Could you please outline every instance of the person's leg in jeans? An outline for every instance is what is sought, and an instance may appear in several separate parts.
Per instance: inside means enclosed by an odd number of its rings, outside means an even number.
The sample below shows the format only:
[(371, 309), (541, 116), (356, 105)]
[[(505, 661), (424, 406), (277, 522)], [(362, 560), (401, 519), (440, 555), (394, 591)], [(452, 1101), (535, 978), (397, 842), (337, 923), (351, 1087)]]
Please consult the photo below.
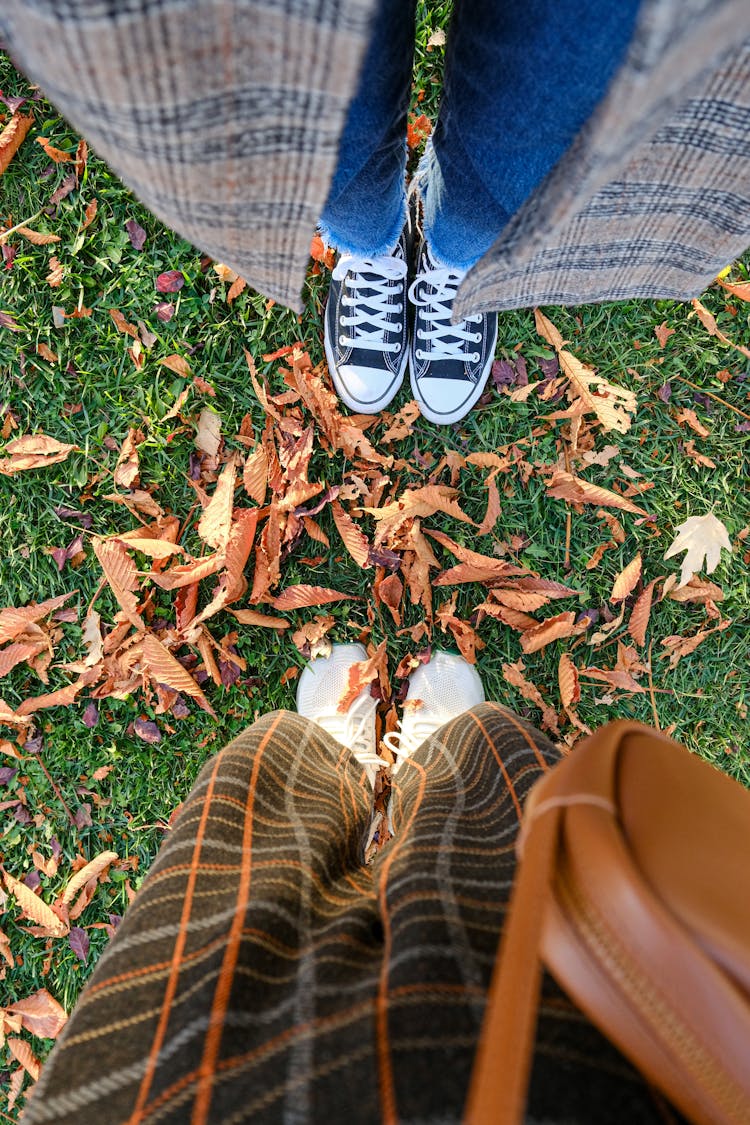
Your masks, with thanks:
[(351, 105), (340, 144), (338, 164), (319, 226), (325, 241), (338, 251), (325, 318), (325, 350), (335, 390), (350, 409), (375, 414), (390, 402), (401, 386), (408, 355), (406, 280), (408, 250), (403, 232), (406, 214), (406, 124), (414, 54), (414, 0), (380, 0), (356, 95)]
[(447, 42), (443, 95), (436, 127), (417, 175), (423, 206), (424, 242), (411, 295), (416, 307), (416, 323), (410, 358), (412, 389), (425, 414), (435, 420), (455, 420), (479, 399), (494, 355), (496, 318), (492, 316), (461, 321), (451, 333), (450, 312), (457, 289), (467, 270), (489, 250), (509, 220), (557, 162), (601, 100), (631, 40), (640, 0), (623, 0), (615, 5), (602, 0), (456, 0)]

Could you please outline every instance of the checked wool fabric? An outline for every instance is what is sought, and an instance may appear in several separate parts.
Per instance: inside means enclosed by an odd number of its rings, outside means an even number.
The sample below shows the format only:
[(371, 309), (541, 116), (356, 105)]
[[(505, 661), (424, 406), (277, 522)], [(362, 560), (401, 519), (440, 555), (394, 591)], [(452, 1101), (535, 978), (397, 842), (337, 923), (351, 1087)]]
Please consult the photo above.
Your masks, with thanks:
[[(311, 240), (337, 167), (338, 147), (377, 9), (377, 0), (1, 0), (0, 36), (21, 66), (123, 180), (158, 217), (212, 257), (232, 267), (255, 288), (299, 312)], [(550, 304), (578, 304), (638, 297), (684, 299), (698, 295), (725, 265), (745, 251), (750, 240), (750, 6), (746, 0), (642, 0), (632, 41), (604, 99), (562, 157), (463, 281), (454, 311), (456, 315)]]
[[(550, 743), (530, 726), (496, 704), (482, 704), (444, 727), (404, 763), (394, 782), (392, 813), (395, 834), (370, 866), (362, 864), (372, 800), (364, 771), (350, 753), (315, 724), (295, 714), (277, 711), (261, 719), (206, 764), (120, 928), (104, 954), (46, 1065), (24, 1118), (24, 1123), (237, 1125), (241, 1122), (459, 1122), (503, 916), (514, 874), (514, 848), (522, 804), (532, 784), (559, 756)], [(636, 1073), (547, 980), (544, 992), (528, 1115), (529, 1122), (635, 1123), (667, 1120)]]

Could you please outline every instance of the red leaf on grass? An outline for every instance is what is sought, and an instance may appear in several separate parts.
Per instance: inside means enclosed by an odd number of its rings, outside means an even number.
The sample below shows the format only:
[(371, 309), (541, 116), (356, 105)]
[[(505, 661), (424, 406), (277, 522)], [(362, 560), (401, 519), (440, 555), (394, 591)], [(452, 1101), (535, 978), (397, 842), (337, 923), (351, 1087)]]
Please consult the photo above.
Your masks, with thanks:
[(162, 273), (156, 278), (155, 285), (157, 291), (164, 294), (177, 292), (185, 285), (185, 280), (181, 272), (177, 270), (170, 270)]

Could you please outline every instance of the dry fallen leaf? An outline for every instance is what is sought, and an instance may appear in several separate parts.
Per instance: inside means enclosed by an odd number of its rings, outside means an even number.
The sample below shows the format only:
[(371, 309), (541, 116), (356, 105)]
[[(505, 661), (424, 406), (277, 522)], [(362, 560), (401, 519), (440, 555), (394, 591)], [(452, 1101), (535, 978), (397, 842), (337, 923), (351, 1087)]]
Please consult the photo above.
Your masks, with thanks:
[(623, 600), (629, 596), (635, 588), (641, 576), (642, 568), (642, 562), (641, 555), (637, 554), (634, 558), (617, 576), (614, 581), (612, 592), (610, 596), (610, 601), (618, 601)]
[(682, 563), (679, 587), (685, 586), (697, 572), (704, 570), (708, 574), (712, 573), (719, 564), (722, 547), (731, 553), (732, 549), (728, 533), (724, 524), (711, 513), (701, 516), (691, 516), (676, 528), (676, 537), (664, 555), (665, 560), (684, 550), (687, 553)]
[(43, 929), (48, 936), (55, 937), (66, 936), (70, 927), (39, 897), (22, 883), (15, 879), (8, 872), (3, 872), (4, 881), (8, 892), (14, 896), (17, 905), (22, 914)]
[(64, 461), (77, 446), (63, 443), (43, 434), (23, 435), (8, 443), (5, 448), (5, 456), (0, 458), (0, 474), (11, 476), (19, 472), (32, 469), (43, 468)]
[(36, 1037), (41, 1038), (55, 1039), (67, 1021), (67, 1014), (60, 1004), (52, 996), (44, 987), (32, 995), (11, 1005), (8, 1010), (15, 1014), (20, 1015), (23, 1028)]
[(0, 134), (0, 175), (4, 173), (26, 136), (34, 120), (33, 116), (15, 113)]

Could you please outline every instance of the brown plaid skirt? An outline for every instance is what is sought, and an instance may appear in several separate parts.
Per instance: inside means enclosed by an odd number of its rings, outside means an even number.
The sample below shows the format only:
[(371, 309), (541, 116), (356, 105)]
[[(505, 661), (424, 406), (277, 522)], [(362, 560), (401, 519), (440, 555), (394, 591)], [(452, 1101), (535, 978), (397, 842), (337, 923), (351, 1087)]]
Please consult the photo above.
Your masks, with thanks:
[[(317, 725), (295, 714), (277, 711), (261, 719), (206, 764), (114, 940), (105, 952), (43, 1072), (23, 1123), (237, 1125), (244, 1121), (437, 1123), (461, 1120), (491, 970), (515, 869), (515, 841), (523, 802), (532, 784), (559, 757), (553, 746), (533, 728), (496, 704), (485, 703), (448, 724), (406, 761), (394, 782), (392, 816), (395, 836), (368, 866), (362, 862), (371, 813), (371, 792), (362, 766)], [(634, 1071), (547, 979), (544, 989), (527, 1121), (633, 1123), (675, 1120)]]

